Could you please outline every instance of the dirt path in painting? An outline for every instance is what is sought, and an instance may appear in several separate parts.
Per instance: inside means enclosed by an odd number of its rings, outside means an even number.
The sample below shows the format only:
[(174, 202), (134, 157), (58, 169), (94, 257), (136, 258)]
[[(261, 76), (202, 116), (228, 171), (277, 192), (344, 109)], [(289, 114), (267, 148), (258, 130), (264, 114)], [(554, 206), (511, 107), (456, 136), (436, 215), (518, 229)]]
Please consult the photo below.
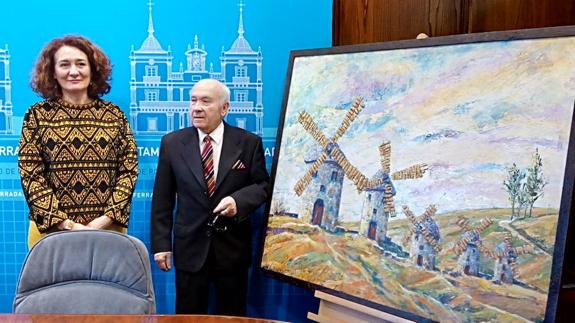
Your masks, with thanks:
[[(275, 254), (268, 257), (280, 260), (281, 264), (273, 264), (276, 271), (310, 282), (401, 311), (436, 320), (453, 322), (482, 321), (510, 322), (540, 321), (544, 317), (547, 295), (525, 285), (498, 285), (485, 278), (466, 276), (454, 276), (448, 273), (439, 271), (428, 271), (414, 266), (411, 261), (383, 255), (381, 249), (375, 247), (374, 243), (365, 237), (349, 234), (333, 234), (319, 230), (310, 230), (311, 226), (289, 219), (281, 219), (295, 222), (287, 226), (284, 222), (271, 222), (271, 227), (277, 229), (281, 228), (281, 234), (289, 235), (279, 240), (282, 246), (273, 250)], [(497, 220), (499, 227), (491, 240), (499, 241), (502, 231), (510, 232), (527, 248), (544, 250), (522, 233), (522, 229), (513, 227), (513, 222)], [(537, 266), (528, 269), (539, 272)], [(305, 244), (308, 248), (294, 248)], [(316, 259), (320, 252), (321, 258)]]
[(537, 242), (532, 240), (531, 238), (524, 233), (517, 230), (512, 226), (511, 225), (509, 220), (503, 220), (499, 222), (500, 226), (513, 233), (523, 241), (544, 253), (545, 253), (552, 257), (553, 255)]
[(488, 285), (488, 287), (480, 287), (485, 282), (482, 278), (466, 276), (455, 278), (449, 277), (450, 282), (457, 288), (474, 299), (474, 301), (502, 312), (533, 321), (537, 321), (545, 311), (547, 298), (546, 295), (536, 290), (527, 289), (516, 285)]

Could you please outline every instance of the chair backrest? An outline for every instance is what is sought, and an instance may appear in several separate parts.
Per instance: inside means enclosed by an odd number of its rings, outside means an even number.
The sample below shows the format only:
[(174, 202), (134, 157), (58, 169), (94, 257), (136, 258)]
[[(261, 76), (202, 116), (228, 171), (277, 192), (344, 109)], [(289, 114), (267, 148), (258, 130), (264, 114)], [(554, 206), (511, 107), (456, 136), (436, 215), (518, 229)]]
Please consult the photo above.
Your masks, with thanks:
[(155, 299), (152, 282), (150, 262), (145, 245), (139, 240), (130, 236), (110, 231), (97, 230), (69, 231), (53, 233), (43, 238), (29, 251), (20, 274), (14, 304), (14, 313), (53, 313), (76, 314), (155, 314)]

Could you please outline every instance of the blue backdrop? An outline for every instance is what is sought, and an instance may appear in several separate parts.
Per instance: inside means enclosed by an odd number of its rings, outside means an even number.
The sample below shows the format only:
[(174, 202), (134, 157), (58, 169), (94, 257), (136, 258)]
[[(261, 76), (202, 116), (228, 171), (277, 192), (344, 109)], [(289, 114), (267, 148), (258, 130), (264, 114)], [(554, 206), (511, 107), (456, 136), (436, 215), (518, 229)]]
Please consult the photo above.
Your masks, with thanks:
[[(67, 34), (82, 34), (97, 43), (110, 57), (114, 66), (111, 92), (105, 98), (121, 106), (129, 117), (139, 148), (140, 173), (135, 194), (129, 232), (149, 245), (149, 211), (160, 137), (165, 133), (188, 125), (187, 100), (189, 88), (199, 79), (211, 77), (225, 81), (232, 90), (232, 102), (228, 122), (263, 136), (269, 170), (271, 166), (290, 50), (324, 47), (331, 45), (332, 0), (289, 0), (281, 1), (249, 0), (200, 1), (196, 0), (145, 0), (82, 2), (71, 0), (55, 1), (10, 1), (1, 3), (2, 18), (0, 25), (0, 199), (2, 218), (0, 225), (0, 312), (10, 312), (19, 271), (26, 253), (27, 207), (23, 199), (17, 167), (17, 148), (23, 115), (29, 106), (40, 99), (29, 88), (30, 73), (39, 52), (49, 40)], [(250, 279), (249, 316), (298, 321), (304, 320), (308, 310), (317, 310), (317, 303), (310, 292), (265, 277), (254, 267)], [(159, 313), (174, 313), (173, 273), (161, 273), (153, 264), (155, 287)], [(263, 213), (260, 209), (259, 216), (253, 217), (254, 245), (259, 248)]]

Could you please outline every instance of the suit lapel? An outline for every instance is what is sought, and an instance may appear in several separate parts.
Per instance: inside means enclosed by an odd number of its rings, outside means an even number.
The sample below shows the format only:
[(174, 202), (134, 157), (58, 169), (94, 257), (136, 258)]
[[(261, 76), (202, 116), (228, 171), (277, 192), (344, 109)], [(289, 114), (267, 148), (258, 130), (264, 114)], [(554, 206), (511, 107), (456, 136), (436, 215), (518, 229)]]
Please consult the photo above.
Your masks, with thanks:
[(220, 185), (231, 169), (233, 165), (238, 159), (241, 153), (240, 146), (240, 134), (236, 132), (234, 128), (229, 126), (224, 122), (224, 131), (222, 147), (220, 158), (216, 183), (216, 191)]
[(207, 189), (203, 173), (203, 168), (202, 168), (200, 152), (198, 134), (197, 129), (193, 127), (190, 127), (188, 133), (183, 137), (182, 142), (182, 147), (181, 156), (185, 163), (188, 167), (196, 179), (203, 189)]

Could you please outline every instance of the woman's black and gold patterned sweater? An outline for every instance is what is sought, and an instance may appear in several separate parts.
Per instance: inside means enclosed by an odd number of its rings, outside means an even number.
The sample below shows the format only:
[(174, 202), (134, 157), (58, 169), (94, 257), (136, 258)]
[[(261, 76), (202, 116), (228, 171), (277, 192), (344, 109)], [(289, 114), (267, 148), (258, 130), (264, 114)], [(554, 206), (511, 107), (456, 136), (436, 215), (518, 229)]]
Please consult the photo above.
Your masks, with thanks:
[(102, 100), (96, 100), (86, 105), (73, 105), (60, 100), (47, 100), (31, 106), (25, 115), (19, 147), (19, 168), (24, 194), (30, 210), (30, 220), (35, 222), (39, 232), (44, 233), (66, 219), (85, 224), (104, 214), (123, 227), (127, 227), (131, 206), (131, 198), (134, 190), (138, 172), (137, 149), (130, 126), (124, 114), (115, 104)]

